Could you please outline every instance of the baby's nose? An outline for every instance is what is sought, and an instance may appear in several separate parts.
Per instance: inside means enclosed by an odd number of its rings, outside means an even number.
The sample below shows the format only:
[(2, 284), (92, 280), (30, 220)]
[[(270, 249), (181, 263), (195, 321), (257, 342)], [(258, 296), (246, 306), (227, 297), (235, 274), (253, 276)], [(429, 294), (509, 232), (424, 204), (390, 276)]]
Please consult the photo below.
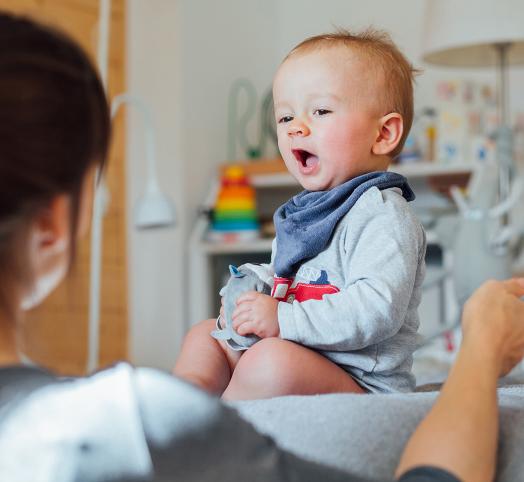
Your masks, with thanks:
[(305, 123), (301, 122), (293, 122), (289, 124), (288, 132), (288, 136), (292, 137), (297, 136), (305, 136), (309, 135), (310, 131), (308, 127)]

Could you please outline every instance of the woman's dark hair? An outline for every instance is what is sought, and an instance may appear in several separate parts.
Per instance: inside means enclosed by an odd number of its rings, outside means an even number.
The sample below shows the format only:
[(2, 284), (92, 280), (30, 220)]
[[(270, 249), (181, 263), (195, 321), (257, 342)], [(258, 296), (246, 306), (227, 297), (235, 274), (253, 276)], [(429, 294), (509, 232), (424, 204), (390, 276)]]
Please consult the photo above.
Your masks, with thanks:
[[(97, 164), (103, 168), (108, 148), (110, 133), (110, 117), (105, 91), (95, 68), (85, 52), (70, 38), (57, 30), (18, 16), (0, 12), (0, 267), (2, 274), (9, 273), (17, 278), (28, 275), (25, 260), (17, 259), (15, 249), (19, 252), (27, 223), (57, 195), (66, 194), (71, 196), (71, 234), (77, 233), (80, 191), (89, 168)], [(0, 283), (0, 308), (8, 308), (7, 292)]]

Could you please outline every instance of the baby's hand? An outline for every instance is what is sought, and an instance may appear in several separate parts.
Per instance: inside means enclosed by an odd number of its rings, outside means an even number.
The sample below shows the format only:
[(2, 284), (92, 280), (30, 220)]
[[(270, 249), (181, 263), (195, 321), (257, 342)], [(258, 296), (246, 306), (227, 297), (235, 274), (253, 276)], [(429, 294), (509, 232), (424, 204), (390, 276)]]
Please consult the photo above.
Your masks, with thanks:
[(233, 327), (239, 335), (244, 336), (250, 334), (255, 334), (262, 338), (277, 337), (280, 333), (278, 321), (278, 300), (268, 295), (254, 291), (250, 291), (241, 295), (237, 300), (237, 306), (232, 315)]

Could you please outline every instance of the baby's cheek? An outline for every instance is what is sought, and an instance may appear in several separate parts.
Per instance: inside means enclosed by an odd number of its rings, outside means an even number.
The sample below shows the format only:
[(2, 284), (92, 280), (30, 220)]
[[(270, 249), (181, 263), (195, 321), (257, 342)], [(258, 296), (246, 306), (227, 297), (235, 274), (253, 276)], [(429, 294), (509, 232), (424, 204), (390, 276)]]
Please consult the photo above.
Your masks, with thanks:
[(332, 154), (348, 154), (358, 141), (358, 137), (354, 135), (354, 133), (347, 129), (347, 126), (338, 124), (325, 132), (324, 139), (324, 146), (328, 147)]
[[(290, 162), (292, 154), (289, 146), (289, 142), (287, 138), (282, 138), (279, 134), (278, 139), (278, 145), (279, 151), (287, 166), (289, 167)], [(293, 159), (294, 161), (294, 156)]]
[(278, 147), (280, 152), (283, 153), (284, 149), (286, 145), (287, 141), (280, 132), (277, 133)]
[[(346, 124), (341, 124), (337, 130), (338, 146), (343, 148), (358, 152), (362, 150), (368, 150), (370, 146), (368, 145), (374, 134), (372, 127), (365, 123), (354, 119), (349, 119)], [(333, 142), (337, 142), (335, 139)]]

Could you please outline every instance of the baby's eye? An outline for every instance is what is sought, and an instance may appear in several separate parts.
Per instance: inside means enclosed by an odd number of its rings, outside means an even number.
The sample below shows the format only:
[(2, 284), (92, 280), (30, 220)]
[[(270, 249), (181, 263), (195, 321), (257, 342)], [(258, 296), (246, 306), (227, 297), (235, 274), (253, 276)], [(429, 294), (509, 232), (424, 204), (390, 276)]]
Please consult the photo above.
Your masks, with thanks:
[(278, 123), (287, 123), (292, 121), (293, 119), (293, 117), (291, 116), (283, 116), (278, 119)]
[(322, 116), (330, 113), (333, 112), (327, 109), (317, 109), (314, 111), (314, 115), (317, 115)]

